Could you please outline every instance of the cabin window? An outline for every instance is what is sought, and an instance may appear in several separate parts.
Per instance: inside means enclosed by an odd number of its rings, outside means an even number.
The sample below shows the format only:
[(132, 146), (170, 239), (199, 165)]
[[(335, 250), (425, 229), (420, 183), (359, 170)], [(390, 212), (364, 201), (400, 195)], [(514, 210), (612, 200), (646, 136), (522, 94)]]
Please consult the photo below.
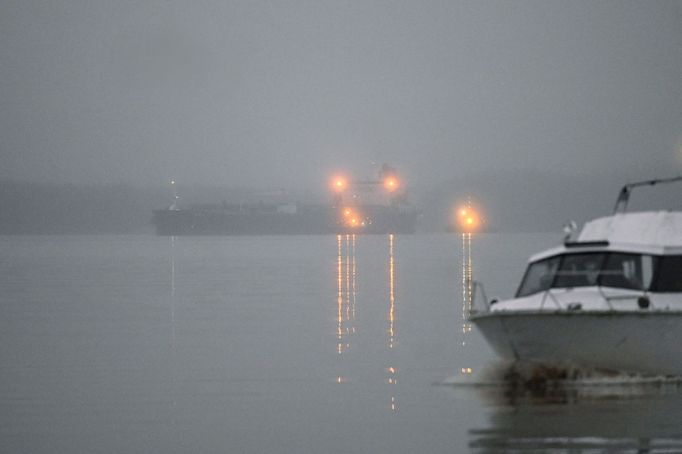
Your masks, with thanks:
[(521, 297), (542, 291), (548, 290), (551, 286), (552, 282), (560, 261), (560, 257), (556, 256), (551, 258), (532, 263), (529, 266), (525, 274), (520, 287), (517, 293), (517, 297)]
[(652, 291), (665, 292), (678, 292), (682, 291), (682, 256), (663, 256), (659, 258), (658, 263), (655, 280), (652, 286)]
[(640, 290), (648, 289), (651, 284), (653, 273), (653, 257), (649, 255), (644, 255), (621, 253), (611, 253), (608, 256), (604, 266), (600, 274), (599, 284), (604, 286)]
[(602, 253), (589, 253), (587, 254), (571, 254), (563, 256), (560, 267), (556, 274), (552, 287), (566, 288), (597, 285), (600, 272), (606, 255)]
[(592, 252), (559, 255), (531, 263), (526, 272), (516, 296), (521, 297), (553, 288), (568, 288), (590, 286), (599, 286), (638, 290), (648, 290), (660, 292), (682, 292), (682, 256), (657, 256), (615, 252), (608, 253)]

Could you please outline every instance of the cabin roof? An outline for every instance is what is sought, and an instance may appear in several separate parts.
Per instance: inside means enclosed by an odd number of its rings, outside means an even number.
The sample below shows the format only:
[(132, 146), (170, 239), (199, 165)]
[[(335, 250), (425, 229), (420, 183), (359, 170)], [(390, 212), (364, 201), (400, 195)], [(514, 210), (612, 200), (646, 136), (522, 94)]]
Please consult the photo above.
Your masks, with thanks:
[(578, 238), (578, 242), (595, 241), (607, 241), (611, 243), (619, 243), (637, 245), (665, 247), (682, 247), (682, 212), (656, 211), (645, 212), (622, 213), (600, 218), (587, 222), (583, 228)]
[(682, 254), (682, 212), (657, 211), (655, 212), (643, 212), (623, 213), (595, 219), (586, 223), (578, 237), (576, 242), (570, 244), (570, 248), (563, 245), (541, 252), (532, 256), (529, 261), (532, 262), (559, 254), (598, 251), (613, 251), (660, 255), (667, 254)]

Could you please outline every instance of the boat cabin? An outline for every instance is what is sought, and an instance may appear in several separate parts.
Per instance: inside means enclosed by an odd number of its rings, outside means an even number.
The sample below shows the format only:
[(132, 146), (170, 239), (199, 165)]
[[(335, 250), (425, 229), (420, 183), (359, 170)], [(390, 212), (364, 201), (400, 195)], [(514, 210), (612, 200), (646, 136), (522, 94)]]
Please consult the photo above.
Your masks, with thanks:
[(681, 181), (681, 177), (627, 184), (622, 189), (612, 216), (600, 218), (587, 223), (576, 240), (531, 257), (523, 279), (515, 297), (491, 304), (486, 312), (472, 314), (471, 319), (495, 351), (503, 358), (572, 371), (578, 368), (682, 376), (682, 351), (679, 347), (679, 340), (682, 336), (682, 212), (657, 211), (625, 213), (629, 194), (634, 187)]
[[(647, 308), (682, 308), (682, 300), (678, 297), (682, 289), (682, 212), (651, 212), (621, 213), (587, 222), (576, 241), (569, 242), (531, 257), (523, 278), (514, 298), (495, 304), (492, 310), (532, 310), (543, 309), (552, 310), (572, 308), (603, 310)], [(640, 297), (646, 297), (646, 305), (641, 302)]]

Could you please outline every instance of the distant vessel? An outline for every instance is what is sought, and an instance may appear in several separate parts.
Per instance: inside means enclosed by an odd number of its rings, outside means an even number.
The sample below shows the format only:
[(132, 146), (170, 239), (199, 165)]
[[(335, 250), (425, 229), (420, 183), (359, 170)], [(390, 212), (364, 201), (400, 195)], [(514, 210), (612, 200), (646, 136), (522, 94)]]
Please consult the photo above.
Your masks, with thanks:
[(531, 257), (526, 273), (514, 298), (490, 304), (484, 312), (472, 313), (471, 320), (498, 354), (504, 358), (553, 366), (584, 366), (601, 369), (652, 374), (682, 375), (682, 349), (678, 346), (682, 334), (682, 212), (656, 211), (625, 213), (631, 188), (666, 182), (682, 181), (682, 177), (629, 184), (623, 187), (613, 215), (587, 222), (576, 241), (571, 241), (569, 232), (564, 244)]
[[(336, 177), (331, 184), (335, 196), (329, 205), (292, 203), (288, 204), (256, 203), (228, 203), (180, 207), (176, 191), (174, 203), (166, 209), (154, 210), (152, 221), (158, 235), (267, 235), (356, 233), (369, 234), (381, 234), (390, 233), (407, 234), (416, 232), (417, 211), (407, 205), (407, 193), (393, 168), (384, 163), (377, 180), (359, 181), (350, 181), (343, 177)], [(175, 181), (170, 182), (175, 189)]]

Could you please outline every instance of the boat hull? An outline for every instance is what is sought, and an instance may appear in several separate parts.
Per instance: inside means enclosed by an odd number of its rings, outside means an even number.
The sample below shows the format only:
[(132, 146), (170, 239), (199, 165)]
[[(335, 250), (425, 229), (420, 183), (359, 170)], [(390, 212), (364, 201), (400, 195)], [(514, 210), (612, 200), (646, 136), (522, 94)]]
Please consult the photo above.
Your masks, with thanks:
[(417, 217), (417, 213), (413, 211), (394, 209), (390, 207), (372, 207), (365, 210), (372, 220), (365, 225), (346, 226), (339, 221), (337, 209), (330, 208), (304, 209), (294, 213), (284, 213), (275, 211), (255, 210), (200, 209), (154, 210), (152, 222), (158, 235), (297, 235), (357, 233), (364, 234), (383, 234), (387, 233), (408, 234), (415, 232)]
[(602, 311), (596, 312), (500, 311), (474, 315), (470, 318), (499, 356), (503, 358), (552, 365), (570, 365), (617, 371), (633, 372), (658, 375), (682, 375), (682, 311)]

